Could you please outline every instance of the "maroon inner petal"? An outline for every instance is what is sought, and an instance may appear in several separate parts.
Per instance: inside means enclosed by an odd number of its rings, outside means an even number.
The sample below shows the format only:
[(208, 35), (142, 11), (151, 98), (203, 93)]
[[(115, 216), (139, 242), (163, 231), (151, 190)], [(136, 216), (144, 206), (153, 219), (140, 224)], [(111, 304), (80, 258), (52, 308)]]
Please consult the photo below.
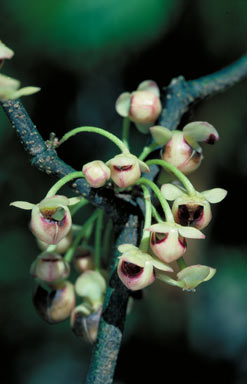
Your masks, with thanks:
[(135, 264), (129, 262), (123, 261), (121, 266), (121, 270), (124, 275), (131, 278), (137, 277), (139, 275), (143, 272), (143, 268)]
[(118, 172), (127, 171), (131, 169), (132, 169), (133, 166), (132, 165), (128, 165), (118, 166), (114, 165), (113, 168)]
[(203, 214), (204, 208), (203, 206), (199, 205), (194, 205), (184, 204), (180, 204), (178, 210), (178, 217), (180, 224), (185, 226), (194, 224), (195, 223), (200, 220)]

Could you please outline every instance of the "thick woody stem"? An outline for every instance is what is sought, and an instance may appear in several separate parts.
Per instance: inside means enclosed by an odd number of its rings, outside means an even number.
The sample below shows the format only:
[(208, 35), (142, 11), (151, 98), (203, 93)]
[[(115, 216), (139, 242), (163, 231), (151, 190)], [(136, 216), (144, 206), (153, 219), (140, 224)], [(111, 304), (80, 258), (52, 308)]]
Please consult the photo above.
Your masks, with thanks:
[(245, 55), (230, 65), (214, 73), (194, 80), (186, 81), (183, 76), (172, 79), (171, 83), (163, 89), (164, 96), (162, 112), (158, 122), (158, 124), (166, 127), (171, 130), (176, 129), (180, 122), (183, 116), (193, 104), (200, 100), (202, 100), (217, 93), (222, 92), (229, 87), (232, 86), (243, 79), (247, 77), (247, 55)]

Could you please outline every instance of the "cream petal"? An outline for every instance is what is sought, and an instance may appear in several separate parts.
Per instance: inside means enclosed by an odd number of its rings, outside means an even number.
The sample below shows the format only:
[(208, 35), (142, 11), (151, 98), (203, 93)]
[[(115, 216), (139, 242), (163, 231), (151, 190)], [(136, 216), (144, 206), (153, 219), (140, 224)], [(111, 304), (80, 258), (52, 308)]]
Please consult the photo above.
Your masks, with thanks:
[(37, 93), (38, 92), (42, 89), (38, 87), (28, 86), (29, 87), (24, 87), (12, 93), (12, 95), (7, 98), (12, 99), (16, 99), (22, 96), (25, 96)]
[(146, 261), (150, 261), (143, 257), (143, 255), (137, 250), (138, 251), (132, 250), (134, 251), (129, 251), (125, 253), (121, 256), (119, 258), (120, 261), (122, 261), (130, 263), (138, 266), (143, 268), (145, 264)]
[(141, 82), (138, 87), (137, 90), (145, 91), (149, 91), (153, 93), (158, 97), (160, 97), (160, 93), (159, 88), (156, 82), (152, 80), (146, 80), (142, 82)]
[(42, 200), (38, 205), (40, 209), (52, 207), (57, 206), (68, 206), (69, 204), (69, 199), (66, 197), (62, 195), (57, 195), (49, 197), (48, 197)]
[(203, 122), (199, 121), (197, 122), (193, 122), (186, 125), (183, 129), (183, 131), (184, 135), (193, 138), (196, 142), (200, 141), (205, 142), (212, 144), (216, 141), (218, 141), (219, 137), (218, 133), (214, 127), (210, 124), (207, 122)]
[(118, 97), (115, 104), (115, 108), (119, 115), (123, 117), (127, 117), (129, 112), (131, 98), (131, 94), (128, 92), (124, 92)]
[(176, 229), (176, 224), (167, 222), (161, 222), (163, 223), (159, 223), (149, 226), (151, 227), (144, 229), (151, 232), (166, 233), (167, 233), (173, 229)]
[(207, 200), (211, 203), (217, 203), (221, 201), (226, 197), (227, 193), (228, 192), (224, 189), (220, 188), (213, 188), (215, 189), (207, 190), (201, 193), (206, 199)]
[(144, 162), (140, 160), (138, 160), (140, 167), (142, 172), (149, 173), (150, 171), (150, 170), (147, 164)]
[(35, 205), (36, 204), (28, 203), (30, 202), (21, 201), (18, 201), (10, 203), (10, 206), (13, 206), (21, 209), (28, 210), (32, 210)]
[(202, 232), (197, 229), (193, 227), (189, 227), (183, 226), (178, 225), (178, 230), (181, 236), (188, 238), (197, 239), (204, 239), (205, 237), (205, 236)]
[(158, 126), (153, 126), (149, 129), (152, 136), (155, 142), (160, 145), (165, 145), (170, 139), (172, 135), (172, 133), (168, 128), (161, 126), (156, 125)]
[(118, 247), (119, 252), (123, 253), (127, 252), (131, 250), (137, 250), (139, 249), (135, 246), (131, 244), (125, 243), (127, 244), (122, 244), (119, 246)]
[(211, 267), (209, 267), (210, 270), (208, 275), (204, 280), (204, 281), (208, 281), (209, 280), (215, 275), (216, 271), (216, 269)]
[(162, 194), (167, 200), (172, 201), (184, 195), (186, 195), (184, 191), (179, 187), (173, 184), (164, 184), (161, 186), (161, 190)]
[(70, 206), (74, 205), (78, 203), (82, 200), (82, 197), (75, 197), (67, 199), (69, 200), (68, 206), (69, 205)]
[(152, 263), (155, 268), (162, 271), (169, 272), (173, 272), (173, 269), (167, 264), (159, 259), (158, 258), (152, 257)]

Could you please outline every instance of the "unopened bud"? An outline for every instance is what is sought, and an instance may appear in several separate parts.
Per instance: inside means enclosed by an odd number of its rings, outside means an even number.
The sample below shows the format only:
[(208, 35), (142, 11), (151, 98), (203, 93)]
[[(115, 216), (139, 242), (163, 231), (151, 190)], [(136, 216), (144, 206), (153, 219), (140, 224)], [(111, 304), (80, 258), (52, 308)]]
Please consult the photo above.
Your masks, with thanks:
[(82, 170), (84, 174), (86, 179), (91, 187), (96, 188), (102, 187), (110, 177), (110, 170), (109, 168), (104, 162), (99, 160), (95, 160), (84, 165)]

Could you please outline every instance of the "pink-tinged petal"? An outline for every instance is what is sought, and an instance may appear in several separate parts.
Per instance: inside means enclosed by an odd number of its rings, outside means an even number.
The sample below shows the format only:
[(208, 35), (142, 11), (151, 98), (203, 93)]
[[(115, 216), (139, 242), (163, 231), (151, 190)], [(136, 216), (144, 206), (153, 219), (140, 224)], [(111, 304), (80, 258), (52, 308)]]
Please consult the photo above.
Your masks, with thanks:
[(207, 190), (201, 193), (206, 199), (207, 200), (211, 203), (217, 203), (221, 201), (226, 197), (227, 193), (228, 192), (224, 189), (220, 188), (213, 188), (215, 189)]
[(111, 173), (110, 168), (102, 161), (98, 160), (94, 160), (94, 161), (88, 163), (84, 165), (82, 170), (84, 174), (87, 181), (92, 188), (99, 188), (105, 185), (105, 184), (110, 177)]
[(202, 159), (202, 154), (200, 146), (197, 149), (193, 148), (190, 144), (185, 138), (183, 132), (179, 131), (174, 131), (171, 138), (165, 146), (162, 155), (162, 159), (170, 163), (176, 167), (181, 171), (186, 174), (188, 174), (194, 171), (198, 168), (200, 164)]
[(63, 208), (64, 211), (62, 220), (52, 219), (56, 211), (56, 208), (47, 208), (47, 210), (43, 209), (43, 213), (40, 212), (39, 206), (35, 206), (32, 210), (31, 225), (31, 230), (34, 235), (39, 239), (49, 244), (56, 244), (59, 242), (70, 232), (72, 223), (71, 216), (69, 210), (65, 205)]
[(186, 250), (186, 242), (184, 238), (180, 238), (177, 230), (172, 230), (165, 235), (163, 239), (159, 237), (158, 233), (153, 232), (151, 236), (150, 243), (152, 250), (157, 257), (166, 263), (170, 263), (176, 260), (183, 255)]
[(159, 88), (156, 82), (152, 80), (146, 80), (142, 82), (141, 82), (138, 87), (137, 90), (143, 91), (147, 91), (151, 92), (157, 96), (158, 97), (160, 97), (160, 93)]
[(120, 279), (127, 288), (134, 291), (142, 289), (152, 284), (155, 279), (153, 267), (152, 263), (150, 261), (146, 261), (143, 268), (135, 264), (124, 261), (124, 259), (120, 259), (118, 265), (117, 272)]
[(167, 200), (172, 201), (184, 195), (185, 195), (185, 190), (182, 189), (182, 188), (172, 184), (164, 184), (161, 186), (161, 190), (162, 194)]
[(42, 281), (49, 282), (49, 283), (53, 282), (53, 283), (66, 278), (69, 274), (70, 268), (69, 264), (65, 261), (61, 255), (53, 253), (45, 252), (40, 254), (32, 264), (30, 270), (30, 272), (33, 278), (36, 278)]
[(152, 136), (155, 142), (160, 145), (165, 145), (170, 139), (172, 135), (172, 133), (168, 128), (161, 126), (156, 125), (158, 126), (153, 126), (149, 129)]
[(131, 98), (131, 94), (129, 92), (125, 92), (121, 94), (116, 101), (115, 108), (119, 115), (123, 117), (127, 117), (129, 113), (130, 103)]
[(138, 158), (136, 156), (129, 154), (121, 154), (116, 156), (105, 164), (110, 168), (111, 172), (111, 178), (117, 186), (121, 188), (125, 188), (136, 183), (136, 181), (140, 178), (141, 174), (141, 170)]
[(204, 122), (198, 121), (200, 122), (193, 122), (188, 124), (183, 128), (183, 132), (186, 138), (186, 136), (193, 138), (193, 140), (201, 142), (206, 142), (209, 144), (213, 144), (220, 139), (217, 131), (210, 123)]
[(205, 237), (205, 236), (202, 232), (195, 228), (191, 227), (179, 226), (179, 228), (178, 230), (181, 236), (188, 238), (197, 239), (204, 239)]
[(144, 124), (142, 125), (150, 124), (154, 123), (157, 118), (161, 112), (162, 108), (159, 98), (150, 91), (136, 91), (131, 93), (131, 100), (129, 112), (129, 118), (134, 122), (138, 124)]

